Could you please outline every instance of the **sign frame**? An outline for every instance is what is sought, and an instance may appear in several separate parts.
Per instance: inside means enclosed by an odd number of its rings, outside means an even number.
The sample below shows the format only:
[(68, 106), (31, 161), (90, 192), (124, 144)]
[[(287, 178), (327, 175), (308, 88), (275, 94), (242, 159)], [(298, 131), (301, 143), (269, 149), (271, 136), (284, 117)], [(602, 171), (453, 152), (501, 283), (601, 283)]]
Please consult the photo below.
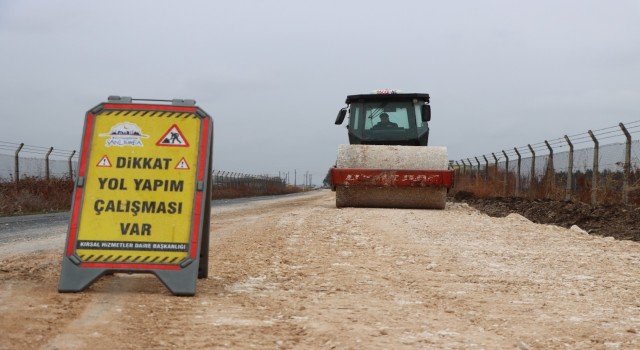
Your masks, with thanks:
[[(206, 112), (196, 105), (194, 100), (146, 100), (115, 96), (110, 96), (107, 102), (100, 103), (86, 113), (77, 173), (72, 200), (72, 208), (63, 257), (58, 292), (81, 292), (103, 275), (115, 273), (152, 273), (175, 295), (195, 296), (197, 278), (208, 278), (208, 259), (210, 231), (212, 154), (213, 148), (213, 120)], [(176, 222), (170, 236), (177, 241), (158, 242), (140, 241), (151, 238), (142, 237), (137, 224), (120, 224), (121, 236), (119, 241), (103, 240), (101, 228), (108, 226), (121, 208), (121, 202), (146, 205), (148, 212), (142, 211), (138, 219), (145, 215), (151, 219)], [(99, 178), (100, 171), (113, 171), (116, 164), (122, 169), (128, 166), (151, 163), (151, 157), (137, 157), (161, 152), (163, 146), (169, 146), (177, 159), (156, 157), (156, 163), (161, 164), (164, 169), (184, 173), (183, 180), (153, 180), (127, 177), (127, 172), (120, 178)], [(154, 128), (171, 127), (162, 135), (144, 135), (138, 130), (124, 133), (120, 130), (107, 134), (98, 134), (97, 126), (124, 120), (127, 126), (136, 125), (132, 121), (142, 117), (148, 118), (143, 121)], [(184, 201), (166, 203), (159, 201), (121, 201), (122, 194), (132, 193), (131, 188), (135, 180), (136, 190), (158, 191), (144, 194), (147, 198), (162, 195), (168, 189), (177, 191)], [(189, 130), (193, 140), (190, 146), (182, 131), (173, 141), (181, 144), (161, 144), (154, 139), (169, 133), (172, 129)], [(114, 142), (113, 152), (122, 152), (124, 148), (131, 158), (111, 156), (110, 140)], [(164, 259), (150, 259), (149, 251), (167, 255)], [(110, 205), (102, 206), (103, 199), (93, 199), (99, 195), (116, 199), (107, 201)], [(110, 137), (102, 150), (98, 142), (104, 142), (105, 136)], [(144, 170), (127, 170), (132, 174), (141, 174)], [(104, 257), (105, 248), (116, 253)], [(167, 215), (180, 213), (181, 220)], [(140, 140), (143, 136), (147, 145), (145, 150)], [(107, 179), (114, 185), (106, 188)], [(96, 248), (97, 254), (86, 254)], [(100, 209), (111, 213), (101, 215)], [(149, 223), (147, 235), (151, 235)], [(170, 255), (174, 256), (172, 260), (166, 260)]]

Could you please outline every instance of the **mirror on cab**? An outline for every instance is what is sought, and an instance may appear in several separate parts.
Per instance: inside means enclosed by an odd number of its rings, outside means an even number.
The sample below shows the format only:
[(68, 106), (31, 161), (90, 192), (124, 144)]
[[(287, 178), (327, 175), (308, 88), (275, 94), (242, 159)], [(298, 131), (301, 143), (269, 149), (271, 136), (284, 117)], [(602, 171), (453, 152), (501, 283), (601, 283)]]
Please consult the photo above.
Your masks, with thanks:
[(431, 110), (430, 105), (426, 104), (425, 104), (421, 106), (422, 122), (427, 122), (431, 120)]
[(337, 125), (341, 125), (342, 124), (347, 113), (347, 108), (345, 107), (340, 110), (335, 121), (336, 126)]

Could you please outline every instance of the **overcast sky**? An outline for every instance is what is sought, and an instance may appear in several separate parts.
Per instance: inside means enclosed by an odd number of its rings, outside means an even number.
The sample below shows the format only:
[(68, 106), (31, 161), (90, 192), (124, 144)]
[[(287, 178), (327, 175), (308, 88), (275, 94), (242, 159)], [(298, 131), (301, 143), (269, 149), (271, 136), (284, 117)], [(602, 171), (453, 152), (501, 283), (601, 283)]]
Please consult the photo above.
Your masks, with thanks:
[(297, 170), (299, 184), (303, 173), (309, 171), (318, 185), (336, 158), (337, 144), (348, 143), (345, 127), (332, 124), (347, 95), (385, 88), (430, 94), (433, 114), (430, 145), (448, 146), (450, 160), (480, 155), (640, 119), (640, 1), (506, 1), (343, 0), (303, 1), (200, 1), (116, 0), (68, 1), (0, 0), (0, 141), (79, 151), (85, 112), (113, 95), (160, 99), (191, 98), (214, 118), (214, 169), (273, 175)]

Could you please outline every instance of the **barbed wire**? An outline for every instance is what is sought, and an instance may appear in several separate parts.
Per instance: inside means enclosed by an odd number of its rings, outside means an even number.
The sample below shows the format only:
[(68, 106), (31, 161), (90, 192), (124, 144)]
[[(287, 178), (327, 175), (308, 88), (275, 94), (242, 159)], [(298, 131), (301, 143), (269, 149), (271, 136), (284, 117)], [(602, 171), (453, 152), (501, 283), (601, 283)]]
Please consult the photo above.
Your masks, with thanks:
[(71, 157), (69, 156), (77, 157), (78, 153), (74, 150), (57, 149), (52, 147), (37, 146), (31, 145), (27, 145), (23, 143), (16, 143), (12, 142), (0, 141), (0, 154), (15, 154), (15, 152), (19, 150), (19, 154), (30, 154), (41, 155), (45, 156), (48, 152), (50, 156), (63, 157)]
[[(592, 138), (588, 131), (583, 133), (567, 136), (560, 137), (543, 141), (526, 145), (470, 157), (462, 158), (464, 160), (473, 159), (477, 158), (482, 159), (486, 157), (493, 160), (498, 159), (499, 161), (505, 159), (505, 155), (510, 158), (512, 156), (517, 156), (520, 151), (520, 156), (525, 155), (531, 155), (531, 150), (536, 153), (546, 154), (550, 153), (547, 143), (554, 151), (557, 149), (571, 148), (565, 139), (568, 138), (573, 146), (588, 144), (595, 145)], [(640, 134), (640, 120), (619, 124), (590, 131), (598, 142), (611, 139), (625, 136), (620, 126), (622, 124), (630, 135)]]
[[(525, 154), (530, 155), (532, 150), (536, 153), (550, 153), (549, 146), (553, 150), (558, 149), (562, 149), (570, 147), (567, 141), (567, 137), (573, 146), (588, 144), (592, 145), (594, 144), (592, 136), (587, 132), (560, 137), (526, 145), (475, 156), (464, 158), (464, 160), (471, 159), (484, 159), (484, 157), (501, 160), (504, 156), (511, 157)], [(15, 154), (19, 149), (19, 154), (25, 154), (46, 156), (48, 154), (55, 157), (67, 157), (77, 158), (79, 153), (74, 150), (57, 149), (53, 147), (49, 147), (29, 145), (22, 143), (0, 141), (0, 154)], [(591, 130), (592, 135), (598, 142), (624, 136), (624, 134), (619, 125), (623, 124), (628, 133), (632, 135), (640, 134), (640, 120), (629, 122), (603, 128)]]

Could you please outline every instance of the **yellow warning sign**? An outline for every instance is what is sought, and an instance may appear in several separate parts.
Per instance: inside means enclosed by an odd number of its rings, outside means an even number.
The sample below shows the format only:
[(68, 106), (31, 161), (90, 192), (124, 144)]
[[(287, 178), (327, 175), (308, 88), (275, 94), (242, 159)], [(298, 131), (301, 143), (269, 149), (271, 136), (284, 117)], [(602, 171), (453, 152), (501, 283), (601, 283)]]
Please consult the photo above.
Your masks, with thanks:
[[(201, 118), (192, 113), (178, 113), (181, 127), (177, 126), (175, 118), (167, 118), (164, 111), (150, 111), (141, 116), (125, 111), (116, 111), (106, 109), (95, 115), (93, 136), (90, 143), (91, 157), (87, 162), (98, 166), (88, 168), (85, 177), (83, 207), (77, 232), (75, 252), (83, 262), (104, 263), (151, 263), (178, 264), (190, 255), (191, 244), (190, 240), (196, 180), (196, 171), (186, 164), (198, 164), (198, 147), (201, 135)], [(149, 140), (160, 140), (157, 144)], [(169, 145), (181, 147), (162, 147)]]
[[(107, 272), (154, 273), (175, 295), (195, 295), (197, 278), (206, 278), (208, 274), (208, 259), (213, 130), (213, 119), (191, 100), (141, 100), (155, 103), (136, 103), (131, 97), (109, 96), (109, 103), (102, 103), (87, 112), (67, 238), (58, 288), (60, 292), (79, 292)], [(172, 103), (163, 105), (160, 101)]]

